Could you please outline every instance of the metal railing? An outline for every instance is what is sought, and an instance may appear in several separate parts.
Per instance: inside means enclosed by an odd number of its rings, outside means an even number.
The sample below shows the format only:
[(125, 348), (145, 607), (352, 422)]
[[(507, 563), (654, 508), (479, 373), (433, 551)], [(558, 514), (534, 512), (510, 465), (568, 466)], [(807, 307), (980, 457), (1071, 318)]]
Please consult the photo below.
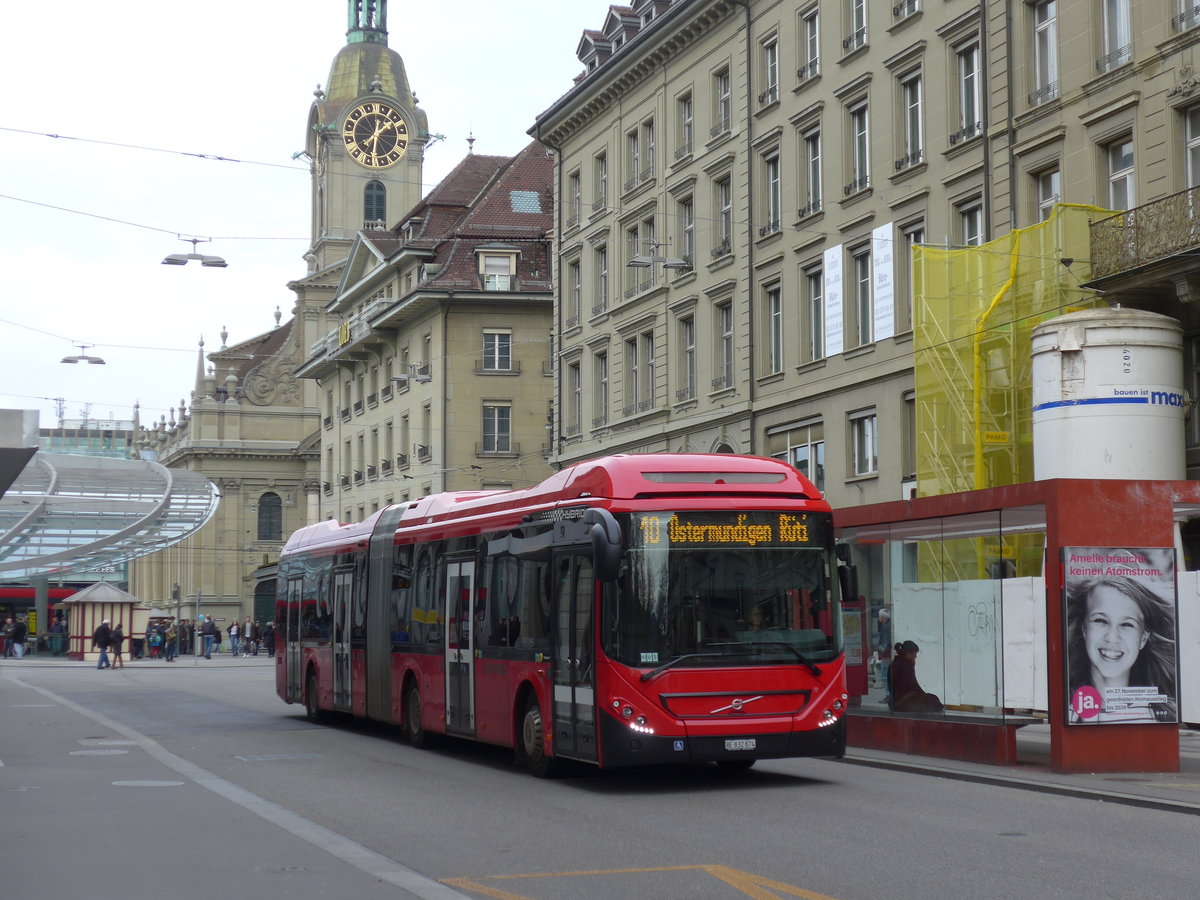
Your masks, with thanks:
[(1092, 277), (1102, 277), (1119, 273), (1187, 251), (1200, 249), (1200, 186), (1189, 189), (1094, 222), (1090, 226)]

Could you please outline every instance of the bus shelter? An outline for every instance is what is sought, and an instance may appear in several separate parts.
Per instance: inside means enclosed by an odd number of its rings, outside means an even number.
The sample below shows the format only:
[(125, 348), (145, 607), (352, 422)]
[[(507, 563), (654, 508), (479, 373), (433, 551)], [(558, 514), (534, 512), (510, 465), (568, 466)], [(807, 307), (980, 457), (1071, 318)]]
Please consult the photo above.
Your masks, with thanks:
[[(1052, 767), (1056, 772), (1179, 771), (1179, 723), (1200, 720), (1200, 572), (1186, 571), (1178, 524), (1200, 515), (1200, 484), (1188, 481), (1056, 479), (844, 509), (834, 513), (839, 539), (857, 574), (857, 597), (846, 597), (847, 673), (852, 702), (848, 739), (852, 745), (998, 763), (1014, 763), (1016, 729), (1042, 720), (1050, 725)], [(909, 713), (888, 698), (888, 670), (895, 660), (894, 644), (908, 640), (920, 646), (915, 672), (923, 690), (937, 697), (944, 709)], [(1125, 621), (1126, 638), (1097, 636), (1107, 618)]]

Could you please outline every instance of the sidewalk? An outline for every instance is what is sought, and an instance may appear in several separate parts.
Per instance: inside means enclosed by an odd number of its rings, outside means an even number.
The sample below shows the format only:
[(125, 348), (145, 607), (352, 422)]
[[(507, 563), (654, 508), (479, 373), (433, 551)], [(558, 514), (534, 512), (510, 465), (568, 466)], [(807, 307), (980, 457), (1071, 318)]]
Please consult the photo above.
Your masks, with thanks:
[[(1135, 773), (1058, 774), (1049, 770), (1050, 734), (1048, 725), (1028, 725), (1017, 732), (1019, 765), (1003, 767), (855, 747), (848, 747), (844, 763), (925, 774), (932, 776), (1085, 798), (1100, 801), (1200, 815), (1200, 731), (1180, 727), (1180, 771), (1176, 773)], [(226, 653), (214, 655), (211, 661), (203, 658), (181, 657), (174, 663), (145, 659), (127, 663), (130, 669), (239, 667), (275, 665), (273, 659), (260, 652), (259, 656), (243, 657)], [(0, 660), (0, 671), (62, 667), (94, 667), (95, 663), (43, 655), (18, 660)]]
[(845, 761), (852, 764), (927, 774), (933, 776), (1086, 798), (1100, 801), (1200, 815), (1200, 732), (1180, 726), (1180, 770), (1176, 773), (1135, 773), (1060, 774), (1050, 771), (1050, 730), (1048, 725), (1029, 725), (1017, 731), (1018, 766), (1004, 767), (853, 747), (848, 747)]

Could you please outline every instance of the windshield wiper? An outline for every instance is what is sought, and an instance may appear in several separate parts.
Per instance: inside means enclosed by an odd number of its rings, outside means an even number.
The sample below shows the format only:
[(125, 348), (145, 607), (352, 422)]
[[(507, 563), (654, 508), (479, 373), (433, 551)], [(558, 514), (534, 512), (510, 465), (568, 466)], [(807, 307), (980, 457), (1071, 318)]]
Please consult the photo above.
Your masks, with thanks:
[(765, 641), (761, 642), (753, 642), (766, 646), (775, 646), (784, 648), (790, 651), (798, 660), (803, 665), (808, 668), (811, 673), (814, 677), (819, 677), (822, 673), (821, 669), (809, 660), (799, 651), (792, 645), (784, 641)]
[(640, 675), (643, 682), (650, 680), (685, 660), (692, 659), (725, 655), (721, 653), (713, 653), (690, 653), (674, 657), (651, 671)]

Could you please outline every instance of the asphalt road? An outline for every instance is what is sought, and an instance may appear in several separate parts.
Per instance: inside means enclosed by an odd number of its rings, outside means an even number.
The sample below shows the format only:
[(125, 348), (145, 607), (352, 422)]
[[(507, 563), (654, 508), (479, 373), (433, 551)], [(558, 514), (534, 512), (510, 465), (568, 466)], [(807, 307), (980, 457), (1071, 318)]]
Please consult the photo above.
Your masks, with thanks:
[(390, 729), (349, 722), (315, 727), (274, 695), (272, 670), (265, 661), (101, 671), (77, 666), (0, 669), (0, 846), (4, 862), (0, 897), (200, 898), (222, 893), (255, 897), (596, 898), (839, 898), (1196, 897), (1200, 817), (822, 760), (764, 761), (751, 771), (730, 777), (713, 767), (609, 772), (582, 769), (555, 780), (537, 780), (512, 765), (509, 751), (452, 741), (430, 751), (410, 748)]

